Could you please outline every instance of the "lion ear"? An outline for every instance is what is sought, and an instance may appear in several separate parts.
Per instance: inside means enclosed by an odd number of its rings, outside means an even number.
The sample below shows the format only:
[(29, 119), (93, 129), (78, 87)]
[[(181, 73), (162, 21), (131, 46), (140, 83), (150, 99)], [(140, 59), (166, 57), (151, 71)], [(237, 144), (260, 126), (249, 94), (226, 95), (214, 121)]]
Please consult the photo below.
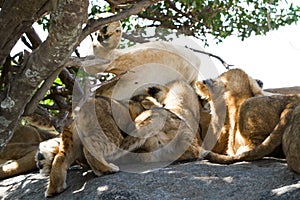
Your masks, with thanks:
[(202, 82), (204, 81), (194, 81), (193, 86), (194, 89), (196, 93), (200, 96), (201, 96), (201, 91), (204, 91), (202, 90), (207, 89), (207, 86)]
[(250, 88), (254, 96), (262, 96), (263, 94), (262, 88), (260, 86), (257, 81), (253, 79), (250, 77), (248, 77), (249, 81)]

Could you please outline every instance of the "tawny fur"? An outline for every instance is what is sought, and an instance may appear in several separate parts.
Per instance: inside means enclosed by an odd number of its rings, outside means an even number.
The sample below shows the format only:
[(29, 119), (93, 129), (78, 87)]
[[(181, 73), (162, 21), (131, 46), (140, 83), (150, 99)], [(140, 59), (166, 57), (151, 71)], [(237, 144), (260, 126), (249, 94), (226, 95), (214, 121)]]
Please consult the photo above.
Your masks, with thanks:
[(28, 172), (36, 170), (37, 168), (35, 161), (35, 155), (38, 149), (39, 143), (43, 141), (57, 136), (57, 134), (41, 130), (31, 126), (19, 126), (15, 131), (13, 136), (9, 142), (4, 148), (0, 154), (0, 179), (6, 178)]
[[(112, 60), (118, 55), (118, 51), (116, 51), (117, 48), (121, 40), (122, 36), (122, 27), (120, 21), (116, 21), (109, 24), (105, 25), (102, 27), (97, 31), (91, 34), (92, 38), (93, 52), (96, 57), (106, 59)], [(104, 18), (114, 15), (111, 13), (104, 13), (96, 15), (96, 19)]]
[[(118, 76), (124, 73), (127, 73), (122, 79), (111, 83), (105, 87), (101, 96), (111, 96), (113, 91), (117, 91), (121, 94), (117, 94), (112, 98), (119, 100), (128, 99), (132, 96), (126, 96), (138, 88), (142, 88), (145, 80), (149, 78), (154, 82), (162, 85), (175, 80), (184, 80), (190, 83), (198, 79), (199, 68), (201, 63), (198, 57), (192, 51), (181, 46), (177, 46), (170, 43), (161, 41), (157, 42), (151, 42), (140, 44), (124, 49), (117, 49), (122, 35), (120, 31), (121, 30), (121, 26), (120, 22), (115, 22), (105, 26), (94, 34), (93, 32), (93, 49), (95, 57), (110, 60), (110, 63), (105, 65), (96, 65), (86, 66), (85, 69), (89, 74), (95, 74), (101, 72), (105, 72), (112, 73)], [(117, 84), (122, 87), (118, 90)], [(160, 74), (156, 72), (160, 70)]]
[(246, 99), (256, 96), (262, 96), (262, 89), (257, 83), (257, 81), (248, 76), (245, 72), (239, 69), (231, 69), (215, 79), (211, 79), (203, 81), (197, 81), (194, 86), (196, 93), (209, 102), (212, 113), (211, 120), (211, 126), (207, 136), (212, 138), (203, 144), (205, 148), (217, 153), (232, 155), (235, 155), (239, 146), (243, 145), (244, 141), (239, 139), (237, 135), (237, 120), (240, 107)]
[[(145, 95), (143, 96), (136, 96), (127, 102), (116, 101), (107, 97), (103, 97), (97, 96), (86, 101), (80, 108), (74, 122), (72, 122), (70, 126), (65, 128), (62, 134), (62, 139), (57, 153), (51, 145), (41, 143), (40, 148), (41, 150), (43, 146), (53, 151), (44, 152), (40, 151), (40, 154), (48, 158), (40, 164), (44, 164), (42, 171), (48, 171), (50, 168), (50, 181), (45, 196), (52, 196), (61, 192), (66, 188), (66, 175), (68, 167), (75, 161), (84, 162), (86, 161), (96, 175), (100, 176), (106, 173), (118, 172), (119, 168), (115, 165), (108, 162), (107, 158), (118, 150), (123, 140), (127, 135), (126, 133), (133, 131), (134, 127), (133, 119), (150, 106), (151, 101), (147, 99)], [(54, 157), (52, 166), (46, 166), (50, 160)]]
[(294, 110), (292, 114), (292, 118), (290, 122), (288, 127), (286, 129), (283, 136), (282, 143), (283, 149), (286, 156), (287, 163), (289, 168), (298, 173), (300, 173), (300, 153), (299, 155), (300, 149), (300, 105), (298, 105)]
[[(117, 108), (119, 112), (123, 108), (128, 113), (128, 108), (116, 101), (103, 97), (97, 97), (94, 99), (87, 100), (82, 106), (77, 114), (74, 122), (72, 122), (70, 126), (65, 128), (62, 134), (62, 139), (58, 152), (55, 156), (52, 165), (50, 175), (50, 181), (45, 196), (52, 196), (61, 192), (66, 188), (66, 178), (67, 170), (69, 167), (75, 160), (85, 158), (95, 174), (99, 176), (105, 173), (109, 173), (118, 171), (118, 167), (106, 161), (105, 157), (115, 152), (124, 137), (113, 118), (112, 108)], [(98, 158), (94, 158), (96, 154)]]
[(114, 156), (115, 159), (125, 155), (126, 153), (138, 150), (145, 152), (150, 152), (139, 157), (145, 162), (157, 162), (195, 159), (200, 157), (200, 150), (201, 141), (198, 134), (199, 128), (199, 105), (198, 100), (191, 86), (183, 81), (175, 81), (163, 86), (155, 86), (148, 88), (148, 94), (155, 98), (161, 106), (154, 105), (148, 110), (141, 113), (135, 120), (136, 126), (136, 130), (127, 137), (120, 146), (121, 152)]
[[(78, 134), (72, 127), (64, 131), (69, 134), (73, 133), (72, 137), (65, 137), (61, 143), (58, 154), (55, 156), (51, 170), (50, 181), (46, 195), (51, 196), (62, 191), (65, 187), (65, 175), (67, 167), (76, 159), (72, 153), (68, 155), (64, 149), (73, 150), (67, 148), (72, 142), (73, 137), (78, 138), (76, 135), (80, 135), (82, 148), (80, 148), (95, 174), (100, 175), (106, 172), (114, 172), (119, 169), (112, 164), (107, 162), (106, 157), (114, 153), (121, 143), (123, 136), (119, 129), (113, 127), (117, 124), (122, 126), (122, 130), (134, 132), (134, 128), (146, 127), (143, 125), (149, 123), (153, 125), (148, 127), (152, 133), (157, 127), (157, 123), (150, 120), (161, 120), (165, 115), (169, 121), (168, 127), (178, 130), (178, 122), (183, 127), (179, 127), (188, 133), (180, 134), (177, 141), (183, 140), (183, 150), (187, 149), (192, 142), (196, 149), (190, 151), (195, 153), (186, 157), (191, 158), (199, 157), (199, 144), (198, 140), (194, 139), (195, 133), (194, 129), (198, 121), (194, 119), (190, 123), (189, 121), (195, 113), (192, 112), (193, 109), (199, 111), (199, 108), (186, 109), (181, 105), (178, 107), (176, 112), (162, 107), (160, 103), (152, 99), (148, 96), (136, 101), (132, 99), (125, 105), (126, 109), (119, 108), (120, 116), (126, 115), (130, 117), (109, 119), (110, 117), (101, 119), (102, 123), (101, 127), (104, 132), (99, 132), (99, 127), (91, 126), (90, 108), (88, 113), (79, 113), (76, 120), (77, 125), (84, 129)], [(95, 103), (96, 107), (96, 112), (100, 124), (100, 115), (104, 117), (103, 107), (114, 108), (122, 101), (131, 98), (132, 93), (143, 86), (145, 77), (156, 77), (156, 79), (151, 81), (162, 85), (175, 80), (185, 80), (189, 83), (197, 79), (200, 62), (197, 56), (189, 50), (163, 42), (154, 42), (138, 45), (134, 47), (123, 50), (113, 49), (118, 46), (121, 36), (120, 23), (113, 23), (103, 27), (97, 32), (93, 44), (94, 55), (99, 58), (110, 59), (110, 64), (99, 66), (87, 66), (85, 69), (88, 73), (93, 74), (101, 72), (107, 72), (116, 74), (117, 76), (126, 73), (119, 80), (113, 81), (96, 91), (96, 96), (104, 96), (117, 100), (115, 105), (110, 105)], [(152, 140), (146, 140), (144, 147), (149, 150), (153, 149), (157, 149), (157, 140), (155, 145)], [(136, 95), (145, 95), (142, 88)], [(106, 127), (107, 124), (107, 130), (103, 130), (102, 125)], [(163, 144), (169, 143), (169, 139), (163, 142)], [(180, 113), (180, 106), (185, 113)], [(98, 101), (101, 97), (97, 97), (94, 101)], [(160, 71), (160, 76), (157, 76), (157, 71)], [(172, 138), (178, 132), (174, 131)], [(158, 140), (165, 140), (164, 136)], [(97, 105), (99, 110), (103, 112), (97, 112)], [(193, 102), (199, 102), (191, 98)], [(142, 112), (142, 116), (136, 113)], [(127, 141), (135, 142), (129, 139)], [(65, 157), (71, 157), (70, 160)], [(163, 146), (159, 143), (159, 147)], [(55, 171), (58, 171), (57, 176)]]
[[(75, 122), (69, 127), (64, 130), (58, 153), (54, 158), (50, 175), (50, 180), (46, 194), (46, 196), (52, 196), (63, 191), (66, 187), (66, 175), (68, 167), (77, 159), (85, 157), (88, 163), (96, 175), (101, 175), (105, 173), (118, 171), (118, 167), (111, 163), (107, 162), (106, 157), (110, 158), (120, 148), (127, 148), (125, 144), (134, 145), (129, 150), (138, 150), (149, 153), (142, 160), (146, 162), (164, 161), (169, 160), (175, 161), (176, 159), (183, 160), (199, 158), (200, 154), (200, 146), (201, 142), (197, 134), (199, 116), (198, 100), (192, 89), (187, 83), (180, 81), (169, 84), (169, 90), (154, 96), (154, 100), (151, 96), (144, 95), (135, 97), (130, 100), (128, 105), (124, 105), (114, 100), (103, 97), (98, 97), (90, 100), (82, 106), (78, 114)], [(116, 126), (116, 122), (113, 118), (112, 108), (117, 109), (119, 113), (125, 113), (129, 111), (131, 119), (136, 117), (135, 121), (137, 132), (130, 128), (127, 131), (133, 130), (139, 136), (138, 140), (129, 135), (125, 136), (125, 141), (120, 129)], [(171, 144), (171, 149), (160, 151), (152, 152)], [(95, 126), (89, 122), (96, 120), (95, 117), (98, 119), (99, 126)], [(97, 116), (92, 116), (94, 109)], [(130, 126), (130, 119), (126, 124)], [(172, 99), (176, 98), (175, 102), (169, 100)], [(189, 106), (184, 106), (187, 101)], [(76, 124), (77, 129), (73, 129)], [(151, 137), (146, 136), (151, 133)], [(140, 143), (141, 140), (145, 142)], [(80, 134), (76, 131), (79, 130)], [(116, 158), (110, 159), (115, 160)]]
[[(252, 85), (247, 83), (249, 79), (245, 77), (243, 79), (232, 76), (229, 82), (233, 82), (229, 88), (227, 84), (221, 85), (224, 89), (224, 97), (228, 112), (228, 116), (227, 121), (229, 125), (227, 128), (228, 132), (228, 147), (227, 156), (212, 152), (207, 152), (206, 158), (214, 162), (231, 164), (229, 163), (246, 160), (247, 161), (259, 159), (271, 154), (282, 142), (282, 136), (289, 123), (293, 109), (300, 103), (300, 97), (297, 95), (286, 95), (262, 96), (250, 89)], [(209, 90), (203, 90), (203, 84), (198, 84), (199, 93), (205, 93)], [(246, 93), (251, 94), (258, 94), (259, 97), (244, 98)], [(215, 84), (208, 87), (221, 87)], [(229, 76), (232, 70), (227, 72)], [(211, 101), (215, 101), (212, 98)], [(259, 91), (258, 89), (254, 91)]]

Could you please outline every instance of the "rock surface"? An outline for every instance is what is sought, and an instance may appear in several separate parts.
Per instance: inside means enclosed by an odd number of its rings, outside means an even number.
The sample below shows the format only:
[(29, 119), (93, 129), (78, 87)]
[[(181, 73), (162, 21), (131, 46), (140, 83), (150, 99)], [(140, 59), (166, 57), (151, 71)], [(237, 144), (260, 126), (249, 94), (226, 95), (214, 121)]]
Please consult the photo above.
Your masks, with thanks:
[(291, 87), (279, 88), (265, 89), (264, 91), (270, 92), (272, 93), (287, 94), (300, 94), (300, 86), (294, 86), (296, 87)]
[[(107, 200), (116, 199), (120, 200), (131, 199), (200, 199), (300, 199), (300, 175), (289, 170), (285, 160), (269, 158), (253, 162), (242, 162), (231, 165), (222, 165), (209, 163), (208, 161), (197, 161), (172, 165), (164, 168), (138, 173), (121, 172), (114, 174), (96, 177), (90, 172), (85, 173), (84, 170), (73, 169), (69, 170), (67, 179), (68, 187), (66, 191), (51, 199), (100, 199)], [(26, 199), (37, 200), (44, 199), (44, 191), (45, 193), (48, 178), (41, 175), (36, 172), (0, 181), (0, 199)]]

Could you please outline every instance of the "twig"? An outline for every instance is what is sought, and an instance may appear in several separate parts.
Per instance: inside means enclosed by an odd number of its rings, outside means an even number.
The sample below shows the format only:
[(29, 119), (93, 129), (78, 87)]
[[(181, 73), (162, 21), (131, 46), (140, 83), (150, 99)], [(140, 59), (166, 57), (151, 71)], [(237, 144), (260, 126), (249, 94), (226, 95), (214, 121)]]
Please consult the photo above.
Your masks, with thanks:
[(44, 81), (42, 85), (37, 91), (32, 98), (28, 103), (25, 108), (24, 115), (28, 115), (34, 112), (38, 103), (43, 97), (46, 92), (50, 87), (56, 78), (59, 74), (62, 69), (63, 68), (58, 68)]
[(42, 41), (37, 33), (33, 27), (30, 27), (25, 33), (28, 38), (30, 42), (32, 47), (31, 49), (35, 49), (39, 47), (42, 42)]
[(231, 66), (235, 66), (227, 63), (220, 57), (211, 53), (200, 50), (199, 50), (192, 48), (191, 48), (186, 45), (185, 47), (195, 52), (200, 53), (207, 55), (211, 57), (213, 57), (219, 60), (227, 70), (229, 70)]
[(129, 8), (124, 10), (117, 14), (106, 18), (102, 18), (95, 21), (96, 20), (90, 20), (87, 24), (85, 28), (83, 30), (81, 35), (79, 39), (79, 43), (91, 33), (97, 30), (102, 26), (106, 24), (110, 23), (129, 17), (129, 16), (137, 14), (149, 6), (161, 0), (141, 0), (133, 5)]
[(61, 78), (62, 83), (64, 83), (66, 87), (69, 91), (73, 91), (73, 87), (75, 79), (74, 75), (72, 73), (71, 74), (67, 68), (63, 68), (60, 74), (59, 75), (60, 80)]
[(30, 49), (33, 49), (32, 45), (28, 42), (25, 36), (21, 36), (21, 40), (24, 44), (26, 46)]

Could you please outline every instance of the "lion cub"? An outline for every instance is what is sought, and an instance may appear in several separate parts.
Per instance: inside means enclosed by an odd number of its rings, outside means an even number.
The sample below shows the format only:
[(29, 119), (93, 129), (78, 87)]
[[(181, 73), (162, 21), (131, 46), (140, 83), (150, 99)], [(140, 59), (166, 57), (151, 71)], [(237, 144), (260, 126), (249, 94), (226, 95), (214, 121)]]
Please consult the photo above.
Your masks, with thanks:
[(143, 162), (160, 162), (180, 160), (188, 160), (200, 158), (201, 147), (200, 149), (201, 141), (198, 134), (199, 130), (199, 104), (197, 96), (190, 85), (184, 81), (172, 81), (165, 86), (159, 85), (147, 88), (147, 93), (159, 103), (149, 109), (143, 112), (135, 119), (136, 129), (135, 131), (125, 138), (120, 147), (121, 150), (112, 158), (115, 159), (125, 155), (129, 152), (137, 150), (148, 153), (137, 155)]
[(237, 131), (238, 127), (238, 115), (241, 105), (248, 99), (255, 96), (262, 96), (262, 90), (258, 82), (250, 77), (243, 71), (239, 69), (231, 69), (215, 79), (210, 79), (202, 81), (195, 81), (194, 88), (197, 94), (202, 98), (207, 99), (211, 110), (211, 123), (206, 137), (203, 144), (204, 148), (212, 151), (218, 153), (231, 155), (235, 155), (239, 147), (243, 145), (244, 141)]
[(209, 152), (205, 157), (213, 162), (224, 163), (231, 163), (244, 160), (253, 160), (261, 158), (272, 153), (281, 143), (282, 136), (289, 122), (293, 110), (300, 102), (300, 96), (296, 95), (285, 95), (261, 96), (261, 91), (255, 80), (251, 79), (246, 73), (239, 69), (235, 69), (226, 72), (210, 83), (206, 81), (196, 83), (196, 90), (205, 97), (207, 97), (213, 105), (214, 100), (210, 94), (210, 91), (214, 91), (222, 88), (223, 92), (223, 96), (227, 110), (227, 115), (224, 126), (227, 133), (228, 141), (224, 140), (227, 147), (227, 155), (222, 155), (217, 153)]
[(45, 196), (51, 196), (60, 193), (66, 188), (66, 178), (67, 170), (72, 163), (77, 160), (84, 161), (85, 158), (86, 161), (96, 175), (100, 176), (106, 173), (111, 173), (116, 172), (120, 169), (116, 165), (107, 162), (106, 157), (116, 152), (124, 137), (123, 133), (114, 119), (113, 109), (118, 112), (118, 119), (122, 120), (121, 123), (125, 124), (129, 124), (132, 119), (128, 119), (126, 114), (128, 114), (128, 106), (107, 97), (96, 97), (88, 100), (82, 105), (74, 121), (72, 121), (70, 125), (65, 128), (62, 134), (62, 140), (60, 143), (59, 149), (53, 160), (50, 173), (50, 181)]

